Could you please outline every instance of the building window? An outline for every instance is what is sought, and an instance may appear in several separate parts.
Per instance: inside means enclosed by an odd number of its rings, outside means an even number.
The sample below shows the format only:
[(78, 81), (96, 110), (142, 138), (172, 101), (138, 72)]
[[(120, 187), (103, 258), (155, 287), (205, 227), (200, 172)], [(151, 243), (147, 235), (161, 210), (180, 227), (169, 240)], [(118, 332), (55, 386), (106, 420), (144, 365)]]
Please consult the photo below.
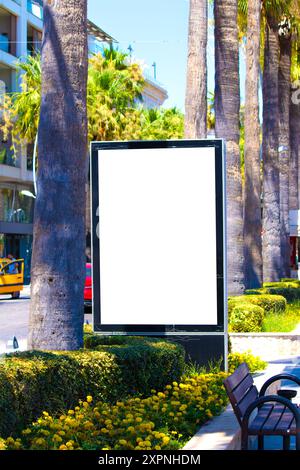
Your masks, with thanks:
[[(23, 193), (25, 189), (23, 190), (19, 188), (10, 188), (6, 187), (4, 188), (0, 188), (0, 220), (4, 222), (19, 223), (33, 223), (33, 217), (34, 199)], [(27, 193), (31, 192), (27, 188)]]
[(27, 49), (28, 55), (34, 55), (40, 52), (41, 48), (42, 40), (42, 33), (38, 30), (28, 24), (27, 33)]
[(34, 147), (34, 143), (31, 143), (27, 144), (27, 170), (32, 171), (33, 171), (33, 161)]
[(27, 0), (27, 11), (37, 17), (42, 20), (43, 18), (43, 0)]
[(9, 138), (7, 140), (2, 137), (4, 136), (0, 134), (0, 164), (16, 167), (18, 162), (15, 156), (12, 146), (12, 142), (11, 137), (7, 137)]
[(0, 8), (0, 50), (13, 55), (16, 56), (16, 26), (17, 20), (16, 16), (12, 14), (6, 10)]

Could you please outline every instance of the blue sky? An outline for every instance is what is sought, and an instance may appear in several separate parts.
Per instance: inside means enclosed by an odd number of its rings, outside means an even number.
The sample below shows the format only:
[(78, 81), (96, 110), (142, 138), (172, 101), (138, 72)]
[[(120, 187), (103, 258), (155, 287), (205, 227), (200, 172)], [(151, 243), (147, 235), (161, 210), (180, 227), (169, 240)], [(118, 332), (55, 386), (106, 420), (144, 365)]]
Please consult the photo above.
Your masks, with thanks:
[(183, 110), (184, 106), (185, 82), (187, 50), (188, 10), (189, 5), (187, 0), (107, 0), (88, 0), (88, 18), (118, 40), (120, 49), (127, 50), (130, 43), (133, 48), (133, 56), (144, 61), (148, 66), (147, 70), (153, 77), (153, 62), (157, 63), (157, 80), (167, 88), (169, 98), (165, 106), (177, 106)]
[[(168, 91), (169, 99), (165, 102), (164, 107), (178, 106), (184, 112), (185, 83), (186, 77), (189, 0), (88, 0), (88, 18), (95, 23), (119, 42), (119, 48), (126, 51), (130, 44), (133, 49), (133, 56), (147, 64), (147, 72), (153, 76), (153, 62), (157, 63), (157, 80), (163, 84)], [(212, 19), (210, 20), (208, 54), (208, 91), (214, 91), (214, 56)], [(241, 76), (244, 77), (243, 68), (241, 66)]]

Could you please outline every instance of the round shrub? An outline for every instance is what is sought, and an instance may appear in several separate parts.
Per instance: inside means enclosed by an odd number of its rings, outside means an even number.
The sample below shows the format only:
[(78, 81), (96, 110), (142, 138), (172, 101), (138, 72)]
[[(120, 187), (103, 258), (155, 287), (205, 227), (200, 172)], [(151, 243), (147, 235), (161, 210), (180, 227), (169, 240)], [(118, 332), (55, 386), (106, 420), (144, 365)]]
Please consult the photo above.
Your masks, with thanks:
[(260, 295), (248, 295), (237, 297), (241, 303), (250, 303), (254, 305), (257, 305), (263, 308), (265, 313), (275, 312), (276, 313), (281, 313), (285, 311), (287, 303), (286, 299), (282, 296), (278, 295), (273, 295), (264, 294)]
[(228, 301), (228, 313), (230, 318), (233, 308), (241, 304), (246, 304), (251, 303), (249, 304), (257, 305), (264, 309), (265, 314), (272, 312), (277, 313), (281, 313), (285, 311), (287, 303), (286, 299), (282, 296), (278, 295), (273, 295), (264, 294), (260, 295), (245, 295), (233, 297), (230, 297)]
[(248, 366), (251, 373), (252, 373), (263, 370), (267, 367), (267, 363), (261, 359), (257, 356), (255, 356), (249, 351), (242, 353), (230, 353), (228, 356), (228, 370), (230, 374), (234, 372), (239, 365), (245, 362)]
[(264, 313), (268, 313), (272, 312), (277, 313), (281, 313), (286, 310), (287, 302), (283, 296), (279, 295), (273, 295), (263, 294), (257, 296), (253, 295), (243, 296), (243, 298), (252, 304), (257, 305), (264, 309)]
[(241, 304), (234, 307), (231, 313), (230, 318), (230, 324), (229, 322), (230, 331), (235, 332), (260, 332), (262, 329), (262, 324), (264, 316), (264, 311), (261, 307), (247, 303), (243, 304)]

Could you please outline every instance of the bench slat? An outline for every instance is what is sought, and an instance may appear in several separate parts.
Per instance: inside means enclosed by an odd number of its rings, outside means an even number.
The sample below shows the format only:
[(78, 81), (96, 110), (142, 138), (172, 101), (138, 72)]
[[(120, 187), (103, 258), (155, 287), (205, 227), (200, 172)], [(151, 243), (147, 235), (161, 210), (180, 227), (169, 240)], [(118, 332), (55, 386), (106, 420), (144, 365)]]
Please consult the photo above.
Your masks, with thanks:
[[(280, 435), (295, 434), (296, 428), (295, 424), (295, 420), (292, 414), (289, 410), (285, 410), (285, 411), (278, 422), (275, 428), (271, 426), (264, 426), (264, 424), (273, 411), (274, 406), (271, 404), (264, 404), (260, 409), (258, 413), (250, 424), (249, 429), (250, 434), (263, 435)], [(287, 430), (291, 430), (288, 434)]]
[(248, 367), (246, 363), (242, 363), (242, 364), (238, 366), (234, 373), (225, 379), (224, 382), (225, 385), (227, 390), (233, 391), (244, 379), (249, 373), (250, 372)]
[(295, 429), (295, 420), (293, 415), (287, 408), (285, 412), (286, 413), (284, 413), (276, 427), (276, 431), (279, 431), (290, 430), (294, 427)]
[(286, 409), (285, 405), (277, 404), (274, 407), (272, 412), (264, 424), (262, 430), (262, 432), (269, 431), (273, 431), (275, 430), (283, 415)]
[(264, 404), (259, 410), (258, 413), (255, 417), (251, 423), (250, 427), (253, 432), (255, 432), (259, 433), (261, 429), (271, 413), (275, 405), (271, 404), (267, 403), (268, 404)]
[(257, 388), (254, 386), (253, 386), (244, 397), (237, 405), (236, 407), (241, 416), (243, 417), (245, 412), (247, 409), (257, 398), (258, 393), (257, 392)]
[(250, 374), (245, 377), (245, 378), (235, 389), (232, 393), (235, 396), (236, 402), (240, 402), (249, 390), (249, 389), (253, 387), (254, 384), (251, 376)]

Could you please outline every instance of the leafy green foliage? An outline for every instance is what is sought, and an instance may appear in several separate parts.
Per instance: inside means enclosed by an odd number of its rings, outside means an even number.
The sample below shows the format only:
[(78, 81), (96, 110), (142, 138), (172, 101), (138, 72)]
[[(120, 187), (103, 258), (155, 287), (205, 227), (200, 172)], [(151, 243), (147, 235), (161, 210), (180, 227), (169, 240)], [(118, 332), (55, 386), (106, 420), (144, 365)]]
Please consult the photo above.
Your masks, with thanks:
[(267, 295), (263, 294), (261, 295), (246, 295), (231, 297), (228, 300), (228, 310), (229, 318), (233, 308), (238, 305), (242, 303), (248, 303), (259, 306), (264, 309), (264, 313), (268, 313), (272, 312), (277, 313), (281, 313), (285, 311), (287, 303), (286, 299), (282, 296), (276, 295)]
[(207, 129), (210, 130), (215, 129), (215, 107), (214, 109), (215, 101), (215, 96), (213, 92), (208, 92), (207, 101)]
[(280, 285), (276, 286), (272, 286), (263, 288), (263, 292), (273, 295), (279, 295), (285, 297), (288, 302), (292, 302), (296, 300), (300, 300), (300, 289), (298, 286), (286, 285), (281, 285), (287, 283), (280, 283)]
[(300, 304), (299, 300), (288, 304), (286, 310), (283, 314), (279, 314), (275, 312), (271, 312), (264, 318), (262, 327), (262, 331), (267, 332), (292, 332), (296, 328), (300, 321)]
[(19, 438), (8, 437), (0, 446), (9, 450), (29, 449), (46, 450), (146, 450), (179, 449), (183, 447), (184, 443), (194, 435), (198, 427), (223, 410), (228, 401), (223, 382), (226, 376), (223, 371), (216, 374), (203, 374), (192, 377), (184, 377), (179, 384), (176, 380), (160, 391), (151, 390), (151, 395), (146, 398), (132, 397), (122, 401), (118, 400), (114, 405), (101, 402), (95, 402), (92, 396), (88, 395), (85, 401), (79, 401), (78, 406), (65, 412), (58, 417), (51, 416), (46, 412), (34, 423), (22, 432)]
[(20, 60), (17, 64), (17, 70), (21, 84), (21, 92), (17, 92), (5, 95), (3, 102), (1, 106), (2, 110), (2, 121), (0, 125), (0, 129), (6, 139), (11, 133), (13, 142), (16, 145), (20, 144), (20, 139), (26, 142), (33, 142), (37, 132), (40, 111), (41, 91), (41, 69), (40, 54), (33, 56), (28, 56), (25, 61)]
[[(122, 372), (122, 381), (125, 391), (130, 390), (132, 394), (140, 390), (144, 393), (149, 393), (152, 387), (161, 388), (167, 383), (179, 377), (184, 369), (184, 350), (180, 345), (154, 338), (122, 336), (112, 336), (86, 335), (84, 339), (86, 348), (110, 353), (114, 355), (116, 363)], [(130, 374), (127, 373), (130, 369)]]
[(248, 366), (251, 373), (252, 373), (263, 370), (267, 367), (267, 363), (259, 358), (258, 356), (254, 356), (250, 351), (248, 351), (244, 353), (232, 353), (228, 355), (228, 369), (230, 374), (234, 372), (239, 365), (245, 362)]
[(264, 310), (257, 305), (253, 305), (248, 303), (241, 303), (233, 308), (230, 317), (229, 328), (231, 332), (258, 332), (262, 330), (262, 324), (264, 317)]
[[(178, 139), (183, 138), (184, 128), (183, 114), (176, 108), (160, 110), (156, 109), (147, 110), (142, 107), (142, 92), (145, 85), (142, 70), (138, 63), (130, 63), (127, 54), (110, 48), (104, 49), (103, 54), (93, 55), (89, 61), (87, 92), (88, 136), (90, 141), (157, 139)], [(15, 148), (23, 141), (30, 143), (34, 141), (38, 128), (41, 98), (41, 70), (40, 55), (28, 57), (25, 62), (20, 60), (17, 65), (21, 80), (21, 92), (6, 95), (1, 106), (2, 112), (2, 121), (0, 125), (0, 130), (6, 139), (11, 133)]]
[(277, 295), (284, 297), (288, 302), (292, 302), (296, 300), (300, 300), (300, 281), (293, 279), (285, 280), (285, 282), (270, 282), (264, 283), (262, 288), (258, 289), (250, 289), (245, 291), (245, 295), (260, 295), (264, 294)]
[(235, 307), (247, 304), (257, 305), (263, 308), (265, 314), (262, 325), (262, 331), (267, 332), (289, 332), (295, 329), (300, 320), (300, 280), (289, 278), (285, 278), (278, 282), (272, 282), (264, 283), (262, 288), (258, 289), (250, 289), (245, 291), (245, 295), (241, 296), (231, 297), (228, 300), (228, 305), (229, 321), (231, 325), (231, 313)]
[(89, 140), (120, 140), (128, 138), (136, 138), (140, 127), (139, 122), (139, 112), (136, 106), (136, 100), (141, 101), (141, 96), (144, 85), (144, 80), (141, 69), (137, 63), (129, 64), (127, 61), (127, 55), (121, 52), (110, 49), (105, 49), (103, 55), (99, 53), (90, 59), (89, 68), (87, 92), (87, 101), (89, 132)]
[(184, 116), (176, 107), (169, 109), (149, 109), (141, 111), (141, 126), (140, 139), (145, 140), (158, 140), (179, 139), (183, 139), (184, 129)]

